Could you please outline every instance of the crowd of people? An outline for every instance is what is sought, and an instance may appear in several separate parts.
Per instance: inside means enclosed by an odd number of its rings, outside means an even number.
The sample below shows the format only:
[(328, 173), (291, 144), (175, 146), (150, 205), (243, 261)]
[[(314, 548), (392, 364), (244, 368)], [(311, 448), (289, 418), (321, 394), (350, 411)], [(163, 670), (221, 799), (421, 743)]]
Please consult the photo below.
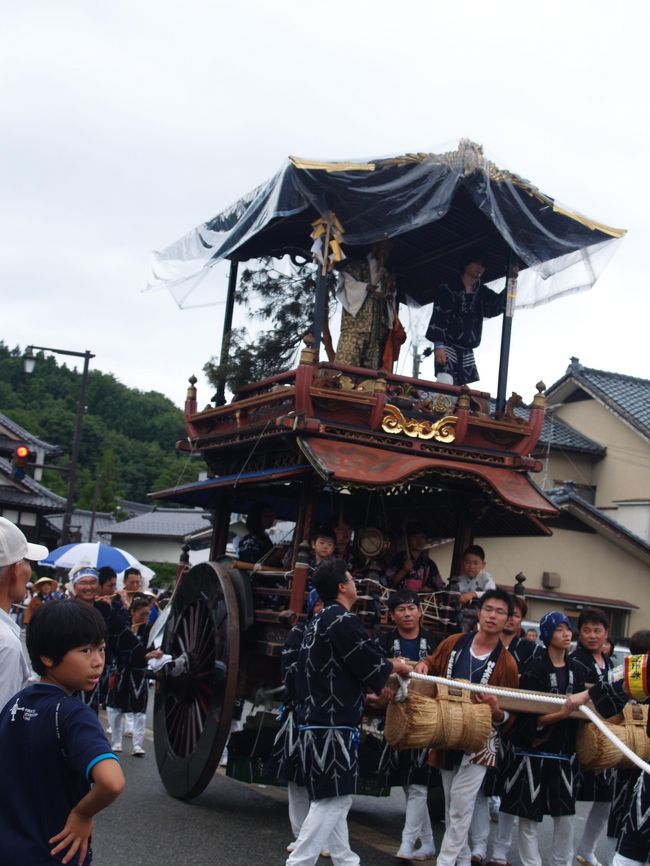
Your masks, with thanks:
[[(484, 564), (484, 553), (467, 551), (465, 601), (478, 607), (476, 629), (444, 638), (423, 628), (419, 592), (405, 585), (397, 567), (394, 592), (389, 601), (392, 628), (380, 640), (367, 634), (354, 614), (357, 586), (344, 560), (329, 557), (313, 573), (310, 613), (307, 621), (292, 630), (283, 653), (283, 678), (288, 695), (275, 742), (275, 757), (289, 785), (289, 810), (294, 840), (288, 846), (287, 866), (313, 866), (321, 853), (331, 854), (334, 863), (353, 866), (361, 861), (350, 848), (346, 822), (359, 771), (358, 733), (362, 718), (380, 714), (394, 695), (387, 687), (389, 673), (409, 670), (477, 683), (568, 696), (564, 704), (546, 714), (511, 713), (500, 707), (498, 697), (478, 693), (473, 699), (488, 706), (493, 728), (486, 748), (477, 753), (422, 749), (395, 751), (385, 743), (374, 771), (388, 785), (404, 787), (405, 818), (396, 858), (408, 861), (424, 861), (436, 857), (437, 866), (509, 866), (510, 851), (516, 849), (522, 866), (600, 866), (595, 849), (607, 833), (607, 863), (622, 866), (645, 863), (650, 852), (649, 799), (640, 770), (612, 770), (595, 774), (580, 767), (576, 757), (577, 720), (571, 715), (591, 685), (605, 690), (592, 695), (604, 715), (613, 715), (628, 698), (613, 681), (607, 615), (597, 608), (584, 608), (577, 621), (577, 636), (563, 611), (548, 612), (539, 623), (540, 642), (521, 628), (527, 612), (526, 600), (499, 589), (472, 584), (481, 570), (468, 567), (476, 557)], [(435, 788), (444, 791), (444, 835), (436, 852), (428, 803)], [(537, 833), (545, 815), (553, 819), (553, 846), (542, 858)], [(574, 839), (577, 801), (591, 803), (580, 838)], [(632, 636), (631, 651), (645, 655), (650, 647), (650, 630)], [(490, 848), (490, 820), (497, 823)]]
[[(279, 775), (288, 781), (290, 823), (295, 839), (289, 843), (287, 866), (312, 866), (323, 853), (337, 866), (354, 866), (361, 862), (350, 846), (346, 821), (359, 775), (359, 731), (363, 717), (379, 718), (395, 695), (387, 683), (392, 673), (405, 677), (412, 671), (485, 685), (565, 695), (566, 701), (545, 714), (509, 713), (494, 695), (479, 692), (474, 698), (490, 716), (493, 732), (480, 752), (423, 748), (397, 751), (384, 742), (370, 771), (386, 786), (401, 786), (405, 796), (404, 823), (395, 858), (414, 862), (436, 858), (437, 866), (505, 866), (514, 847), (523, 866), (599, 866), (596, 851), (602, 836), (607, 834), (607, 862), (617, 866), (642, 866), (650, 852), (650, 789), (646, 774), (636, 769), (590, 772), (576, 759), (577, 707), (590, 698), (605, 717), (616, 716), (627, 701), (648, 699), (647, 653), (650, 648), (650, 630), (633, 634), (630, 647), (645, 672), (633, 689), (614, 676), (607, 614), (596, 608), (584, 608), (577, 621), (577, 636), (563, 611), (548, 612), (539, 623), (540, 643), (523, 632), (526, 601), (493, 586), (484, 578), (485, 554), (479, 547), (467, 548), (464, 556), (462, 598), (477, 609), (476, 628), (445, 638), (423, 628), (419, 592), (438, 569), (423, 572), (418, 535), (411, 526), (407, 532), (410, 556), (397, 558), (388, 579), (394, 589), (389, 599), (390, 627), (381, 637), (370, 636), (354, 612), (358, 591), (344, 552), (351, 542), (348, 534), (315, 537), (307, 618), (291, 630), (282, 656), (286, 700), (274, 746)], [(90, 840), (93, 816), (120, 795), (125, 783), (119, 763), (127, 717), (132, 716), (133, 756), (143, 756), (144, 715), (147, 701), (147, 662), (160, 651), (147, 651), (147, 634), (156, 609), (141, 587), (137, 569), (125, 575), (124, 590), (117, 592), (115, 572), (82, 564), (71, 570), (67, 587), (36, 588), (25, 639), (32, 669), (23, 656), (19, 626), (9, 613), (24, 598), (33, 560), (45, 559), (47, 549), (30, 543), (16, 525), (0, 517), (0, 768), (14, 783), (0, 789), (1, 862), (91, 862)], [(434, 790), (444, 793), (444, 835), (437, 851), (428, 803)], [(542, 859), (538, 836), (540, 823), (546, 815), (553, 820), (553, 840), (549, 853)], [(581, 838), (574, 839), (577, 801), (590, 803)], [(106, 705), (111, 739), (109, 743), (96, 714)], [(497, 822), (490, 849), (490, 819)]]

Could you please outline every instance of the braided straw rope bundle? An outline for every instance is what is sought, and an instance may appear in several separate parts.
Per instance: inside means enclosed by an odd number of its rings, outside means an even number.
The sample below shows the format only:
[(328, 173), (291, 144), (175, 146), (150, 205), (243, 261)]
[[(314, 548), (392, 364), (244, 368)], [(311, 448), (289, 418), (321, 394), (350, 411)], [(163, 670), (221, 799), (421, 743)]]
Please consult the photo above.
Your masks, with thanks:
[(472, 703), (468, 692), (457, 689), (450, 690), (447, 686), (441, 685), (436, 698), (425, 696), (409, 688), (405, 701), (390, 703), (387, 709), (384, 736), (391, 747), (399, 750), (430, 747), (436, 749), (457, 749), (471, 753), (485, 749), (492, 729), (491, 712), (487, 705)]
[[(594, 725), (586, 724), (581, 726), (577, 736), (576, 753), (580, 764), (586, 769), (598, 772), (608, 769), (633, 766), (632, 762), (623, 754), (615, 743), (611, 741)], [(608, 721), (604, 723), (608, 730), (642, 759), (650, 758), (650, 741), (646, 733), (648, 707), (635, 704), (627, 704), (623, 711), (623, 724), (614, 724)]]

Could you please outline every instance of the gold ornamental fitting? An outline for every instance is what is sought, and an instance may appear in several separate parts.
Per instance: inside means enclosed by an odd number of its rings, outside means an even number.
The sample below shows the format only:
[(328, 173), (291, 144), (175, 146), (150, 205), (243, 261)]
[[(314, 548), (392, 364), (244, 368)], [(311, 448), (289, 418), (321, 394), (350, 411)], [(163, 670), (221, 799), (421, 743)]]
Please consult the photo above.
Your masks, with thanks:
[(190, 401), (195, 401), (197, 396), (197, 390), (195, 386), (198, 380), (193, 374), (188, 380), (189, 384), (187, 391), (186, 399)]
[(412, 438), (435, 441), (448, 444), (454, 442), (457, 416), (446, 416), (435, 422), (406, 418), (396, 406), (387, 403), (385, 410), (385, 414), (382, 420), (382, 429), (385, 433), (394, 434), (402, 434)]

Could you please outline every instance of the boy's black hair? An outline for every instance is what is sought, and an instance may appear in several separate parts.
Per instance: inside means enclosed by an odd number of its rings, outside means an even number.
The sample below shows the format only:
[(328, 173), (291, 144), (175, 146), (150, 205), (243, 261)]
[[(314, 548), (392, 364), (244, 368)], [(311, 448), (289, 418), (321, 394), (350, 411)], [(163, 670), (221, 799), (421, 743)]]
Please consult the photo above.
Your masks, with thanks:
[(315, 527), (310, 534), (310, 542), (315, 542), (319, 538), (326, 538), (330, 539), (336, 543), (336, 535), (333, 529), (329, 526), (320, 525)]
[(406, 536), (419, 535), (428, 535), (428, 530), (424, 523), (417, 521), (409, 521), (405, 527), (405, 532)]
[(339, 585), (347, 580), (346, 574), (348, 567), (346, 563), (342, 560), (324, 560), (315, 570), (312, 577), (313, 583), (320, 597), (325, 604), (336, 599), (339, 591)]
[(475, 262), (480, 262), (485, 268), (486, 262), (486, 258), (485, 251), (477, 247), (473, 247), (462, 252), (459, 262), (461, 275), (467, 266)]
[(43, 604), (37, 609), (27, 628), (26, 637), (26, 644), (33, 669), (40, 675), (45, 674), (47, 670), (40, 657), (49, 658), (56, 667), (70, 650), (86, 645), (97, 646), (106, 640), (107, 634), (106, 624), (103, 617), (93, 606), (74, 600), (65, 600), (58, 602)]
[(273, 510), (269, 503), (264, 501), (260, 501), (252, 504), (249, 509), (245, 525), (249, 532), (254, 535), (260, 535), (265, 531), (265, 527), (262, 524), (262, 516), (265, 511), (273, 511)]
[(473, 555), (479, 557), (483, 561), (485, 561), (485, 551), (481, 546), (477, 545), (470, 545), (464, 550), (463, 554), (463, 558), (468, 555)]
[(387, 604), (388, 608), (392, 613), (398, 605), (414, 604), (421, 608), (420, 598), (417, 593), (411, 590), (405, 589), (397, 591), (391, 595)]
[(124, 572), (124, 581), (126, 581), (129, 576), (133, 574), (138, 575), (136, 576), (143, 577), (141, 572), (138, 568), (132, 567), (128, 567)]
[(478, 600), (478, 608), (481, 609), (486, 601), (493, 599), (502, 601), (507, 604), (508, 612), (508, 616), (512, 615), (514, 608), (514, 604), (512, 596), (504, 590), (498, 589), (492, 589), (486, 591)]
[(580, 614), (578, 618), (577, 625), (578, 631), (587, 623), (593, 623), (603, 625), (606, 630), (609, 631), (610, 623), (609, 618), (603, 610), (595, 607), (586, 607)]
[(109, 580), (117, 577), (116, 571), (110, 566), (103, 566), (98, 569), (98, 576), (99, 585), (102, 586)]

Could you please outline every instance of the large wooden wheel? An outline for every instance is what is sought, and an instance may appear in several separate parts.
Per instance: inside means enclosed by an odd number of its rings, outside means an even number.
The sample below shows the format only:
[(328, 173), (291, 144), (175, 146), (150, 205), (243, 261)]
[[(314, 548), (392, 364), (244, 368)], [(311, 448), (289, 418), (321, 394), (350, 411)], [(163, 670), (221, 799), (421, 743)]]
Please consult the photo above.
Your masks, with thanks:
[(187, 660), (186, 670), (177, 676), (171, 676), (169, 665), (157, 683), (154, 712), (154, 739), (156, 759), (161, 778), (170, 795), (182, 799), (192, 799), (201, 793), (213, 777), (229, 735), (237, 684), (239, 663), (239, 618), (237, 600), (232, 584), (225, 569), (217, 563), (208, 562), (197, 565), (185, 572), (174, 594), (171, 613), (165, 628), (162, 649), (175, 659), (184, 654)]

